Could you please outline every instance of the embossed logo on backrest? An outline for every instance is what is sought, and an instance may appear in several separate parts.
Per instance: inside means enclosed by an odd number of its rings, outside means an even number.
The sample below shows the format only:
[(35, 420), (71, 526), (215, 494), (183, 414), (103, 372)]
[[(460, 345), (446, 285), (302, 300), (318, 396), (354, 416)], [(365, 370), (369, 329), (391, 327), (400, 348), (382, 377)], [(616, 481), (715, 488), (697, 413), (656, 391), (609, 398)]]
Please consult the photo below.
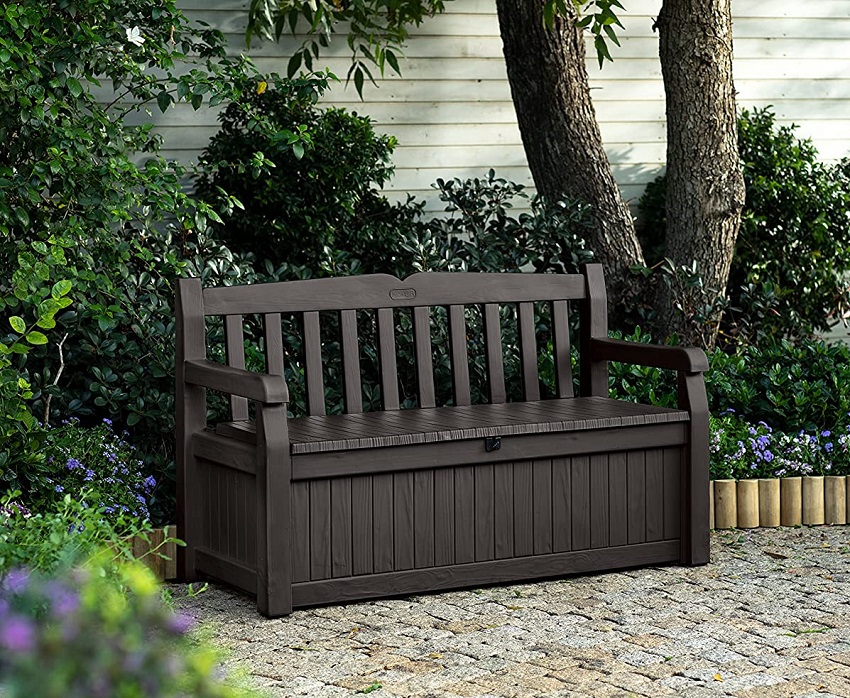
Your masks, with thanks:
[(410, 300), (416, 298), (416, 290), (412, 288), (404, 288), (402, 289), (394, 289), (389, 292), (390, 298), (394, 300)]

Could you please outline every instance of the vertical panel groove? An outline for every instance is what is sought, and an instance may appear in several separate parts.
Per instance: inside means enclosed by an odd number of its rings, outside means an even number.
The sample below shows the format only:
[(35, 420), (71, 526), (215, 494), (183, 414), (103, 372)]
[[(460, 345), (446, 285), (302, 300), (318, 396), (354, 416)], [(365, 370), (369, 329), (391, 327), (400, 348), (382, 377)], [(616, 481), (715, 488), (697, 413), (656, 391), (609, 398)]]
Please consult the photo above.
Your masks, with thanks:
[(628, 481), (628, 544), (645, 542), (646, 522), (645, 465), (644, 451), (629, 451), (627, 455)]
[(609, 459), (607, 454), (595, 454), (590, 457), (590, 505), (591, 523), (590, 548), (608, 547), (609, 543), (610, 527), (609, 511), (610, 501), (609, 478)]
[(565, 552), (571, 550), (571, 521), (572, 517), (571, 508), (571, 458), (559, 458), (553, 460), (553, 552)]

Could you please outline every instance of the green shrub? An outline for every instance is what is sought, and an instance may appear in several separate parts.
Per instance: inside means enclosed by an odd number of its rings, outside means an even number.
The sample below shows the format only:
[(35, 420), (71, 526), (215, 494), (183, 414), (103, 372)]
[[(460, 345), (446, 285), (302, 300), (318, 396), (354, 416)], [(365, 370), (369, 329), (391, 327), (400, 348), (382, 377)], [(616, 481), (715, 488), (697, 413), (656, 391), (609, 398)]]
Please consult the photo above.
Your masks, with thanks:
[[(763, 337), (798, 338), (827, 331), (850, 305), (850, 289), (845, 278), (850, 270), (850, 179), (847, 165), (830, 165), (818, 161), (818, 152), (810, 140), (797, 138), (794, 126), (777, 126), (774, 113), (769, 108), (743, 111), (738, 121), (740, 150), (746, 186), (746, 201), (727, 290), (731, 307), (725, 313), (721, 339), (752, 342)], [(650, 184), (640, 201), (640, 232), (650, 265), (663, 256), (665, 179), (663, 175)]]
[(133, 559), (132, 550), (124, 538), (135, 535), (147, 536), (152, 530), (149, 523), (121, 513), (107, 519), (103, 509), (89, 505), (85, 500), (92, 499), (88, 490), (82, 489), (76, 499), (67, 494), (51, 508), (34, 513), (19, 503), (20, 491), (11, 492), (0, 498), (0, 577), (4, 571), (21, 566), (46, 574), (53, 574), (62, 569), (85, 562), (108, 545), (113, 551), (113, 561)]
[(413, 204), (392, 204), (376, 190), (388, 181), (393, 170), (389, 160), (396, 143), (393, 137), (375, 134), (370, 119), (341, 109), (320, 109), (316, 103), (328, 85), (326, 76), (317, 76), (296, 81), (279, 83), (277, 88), (246, 94), (241, 101), (231, 103), (220, 116), (221, 127), (202, 154), (196, 185), (197, 196), (215, 206), (224, 192), (237, 198), (245, 208), (224, 216), (222, 223), (215, 226), (216, 234), (235, 251), (254, 253), (259, 261), (307, 268), (315, 275), (322, 274), (322, 262), (335, 257), (332, 251), (341, 250), (353, 259), (345, 265), (331, 264), (366, 272), (389, 271), (393, 266), (397, 240), (418, 215), (421, 206)]
[[(170, 475), (173, 354), (172, 282), (177, 276), (202, 272), (219, 280), (235, 279), (250, 269), (225, 248), (205, 238), (206, 222), (218, 218), (216, 211), (187, 197), (180, 183), (187, 170), (157, 155), (161, 139), (152, 132), (153, 125), (129, 126), (123, 119), (138, 104), (165, 109), (176, 100), (199, 106), (236, 98), (244, 89), (256, 90), (257, 77), (243, 59), (227, 59), (222, 33), (191, 25), (171, 0), (152, 4), (143, 0), (57, 0), (49, 2), (26, 0), (0, 6), (0, 131), (0, 402), (0, 483), (30, 492), (43, 461), (44, 434), (35, 419), (45, 423), (76, 415), (94, 423), (105, 415), (132, 427), (135, 440), (158, 465), (160, 480)], [(114, 88), (116, 99), (108, 104), (96, 93), (101, 82)], [(170, 506), (166, 498), (152, 503), (160, 514)]]
[(90, 698), (96, 696), (123, 698), (184, 696), (221, 698), (253, 695), (232, 682), (220, 679), (219, 654), (188, 632), (194, 623), (189, 616), (174, 614), (160, 603), (158, 586), (148, 570), (136, 562), (118, 565), (116, 580), (105, 572), (113, 566), (102, 558), (54, 577), (17, 567), (0, 580), (0, 687), (7, 698), (41, 697), (46, 698)]

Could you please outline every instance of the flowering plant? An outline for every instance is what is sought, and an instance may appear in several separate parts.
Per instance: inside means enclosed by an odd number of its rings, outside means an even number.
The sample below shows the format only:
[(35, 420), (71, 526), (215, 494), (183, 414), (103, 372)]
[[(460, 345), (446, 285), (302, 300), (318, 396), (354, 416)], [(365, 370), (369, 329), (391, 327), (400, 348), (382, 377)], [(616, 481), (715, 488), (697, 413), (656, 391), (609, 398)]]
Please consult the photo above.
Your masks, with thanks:
[(62, 500), (66, 493), (78, 498), (82, 488), (87, 488), (89, 494), (86, 503), (102, 510), (104, 516), (114, 519), (121, 513), (143, 520), (149, 519), (148, 501), (157, 484), (154, 478), (143, 473), (144, 462), (138, 458), (135, 448), (113, 430), (112, 423), (108, 418), (95, 427), (82, 427), (78, 420), (74, 419), (48, 431), (47, 462), (52, 467), (46, 480), (48, 486), (35, 503), (40, 510)]
[(712, 479), (742, 479), (768, 477), (774, 477), (777, 440), (772, 428), (762, 421), (754, 425), (735, 416), (733, 412), (729, 411), (718, 417), (710, 417), (710, 469)]
[(776, 476), (793, 476), (845, 474), (847, 470), (850, 433), (834, 433), (830, 430), (823, 430), (810, 433), (802, 429), (799, 433), (783, 435), (780, 448), (780, 455), (777, 461)]
[(83, 567), (73, 568), (60, 577), (46, 576), (17, 567), (0, 579), (0, 686), (6, 698), (78, 698), (141, 698), (147, 696), (167, 697), (235, 698), (252, 694), (220, 679), (219, 657), (213, 650), (188, 633), (194, 623), (190, 617), (170, 612), (159, 599), (158, 586), (149, 571), (136, 562), (121, 565), (119, 585), (105, 575), (97, 559)]

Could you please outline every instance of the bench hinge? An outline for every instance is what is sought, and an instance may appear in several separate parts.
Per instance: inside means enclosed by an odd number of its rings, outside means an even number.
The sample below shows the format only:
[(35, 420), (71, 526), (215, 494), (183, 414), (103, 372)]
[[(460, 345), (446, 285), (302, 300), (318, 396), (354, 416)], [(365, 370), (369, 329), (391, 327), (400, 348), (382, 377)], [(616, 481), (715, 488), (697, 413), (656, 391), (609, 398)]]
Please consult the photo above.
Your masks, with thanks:
[(485, 451), (489, 453), (490, 452), (498, 450), (501, 448), (501, 437), (497, 436), (492, 436), (490, 437), (485, 437)]

